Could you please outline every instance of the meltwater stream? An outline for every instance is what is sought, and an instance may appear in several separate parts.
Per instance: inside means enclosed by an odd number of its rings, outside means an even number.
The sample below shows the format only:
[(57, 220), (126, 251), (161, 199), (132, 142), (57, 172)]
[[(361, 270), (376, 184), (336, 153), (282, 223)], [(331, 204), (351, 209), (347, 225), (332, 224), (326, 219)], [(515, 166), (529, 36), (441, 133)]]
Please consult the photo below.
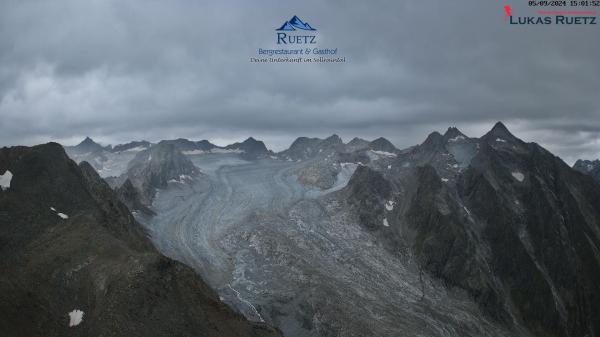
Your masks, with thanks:
[[(217, 154), (193, 156), (192, 160), (205, 175), (192, 183), (172, 182), (167, 189), (158, 191), (154, 204), (157, 216), (143, 222), (151, 234), (154, 243), (161, 252), (196, 269), (219, 294), (223, 300), (252, 320), (264, 321), (279, 327), (287, 337), (318, 336), (527, 336), (521, 332), (510, 332), (483, 317), (474, 303), (465, 294), (447, 291), (441, 284), (421, 273), (408, 254), (403, 258), (393, 255), (383, 248), (372, 235), (364, 231), (334, 194), (325, 194), (302, 186), (291, 173), (300, 163), (275, 160), (245, 161), (234, 155)], [(344, 187), (351, 174), (344, 172), (331, 192)]]

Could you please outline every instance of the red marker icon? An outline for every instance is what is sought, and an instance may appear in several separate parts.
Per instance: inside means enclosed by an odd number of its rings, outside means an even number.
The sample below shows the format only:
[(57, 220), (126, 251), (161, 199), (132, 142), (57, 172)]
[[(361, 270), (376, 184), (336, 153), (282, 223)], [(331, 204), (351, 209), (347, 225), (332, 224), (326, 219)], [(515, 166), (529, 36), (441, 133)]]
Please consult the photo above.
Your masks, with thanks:
[(508, 5), (506, 6), (504, 6), (505, 15), (504, 19), (506, 20), (508, 17), (512, 16), (512, 8)]

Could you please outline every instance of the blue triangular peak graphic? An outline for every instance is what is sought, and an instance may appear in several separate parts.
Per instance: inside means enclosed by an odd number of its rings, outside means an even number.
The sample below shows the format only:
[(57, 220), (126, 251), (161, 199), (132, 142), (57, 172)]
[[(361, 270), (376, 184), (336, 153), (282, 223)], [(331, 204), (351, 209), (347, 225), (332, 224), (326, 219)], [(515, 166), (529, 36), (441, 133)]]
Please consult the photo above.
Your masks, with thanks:
[(307, 23), (302, 21), (298, 16), (294, 15), (290, 20), (285, 22), (277, 31), (292, 31), (297, 29), (304, 30), (309, 30), (313, 31), (317, 30), (315, 29)]
[(295, 29), (287, 20), (281, 27), (276, 30), (278, 31), (294, 31)]

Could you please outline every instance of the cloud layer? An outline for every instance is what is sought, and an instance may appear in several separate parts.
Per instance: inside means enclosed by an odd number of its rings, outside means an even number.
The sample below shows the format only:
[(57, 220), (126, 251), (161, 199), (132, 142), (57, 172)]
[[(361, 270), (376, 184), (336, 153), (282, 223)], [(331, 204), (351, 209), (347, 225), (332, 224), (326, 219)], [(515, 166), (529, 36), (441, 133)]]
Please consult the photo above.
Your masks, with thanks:
[[(420, 143), (429, 132), (455, 125), (469, 135), (480, 136), (499, 119), (524, 140), (538, 142), (570, 162), (579, 157), (600, 158), (600, 46), (596, 26), (510, 26), (503, 19), (503, 2), (470, 0), (422, 2), (374, 1), (369, 2), (311, 1), (288, 3), (280, 1), (220, 1), (211, 3), (188, 1), (6, 1), (0, 5), (0, 145), (31, 144), (53, 140), (71, 144), (88, 135), (107, 144), (142, 138), (150, 140), (178, 137), (215, 140), (224, 143), (252, 136), (264, 139), (271, 148), (283, 149), (297, 136), (325, 136), (334, 132), (348, 139), (355, 136), (367, 138), (385, 136), (401, 147)], [(295, 14), (318, 29), (319, 46), (336, 48), (349, 60), (342, 64), (255, 64), (248, 62), (258, 48), (274, 48), (276, 28)], [(524, 5), (512, 7), (515, 15), (531, 15), (534, 11)]]

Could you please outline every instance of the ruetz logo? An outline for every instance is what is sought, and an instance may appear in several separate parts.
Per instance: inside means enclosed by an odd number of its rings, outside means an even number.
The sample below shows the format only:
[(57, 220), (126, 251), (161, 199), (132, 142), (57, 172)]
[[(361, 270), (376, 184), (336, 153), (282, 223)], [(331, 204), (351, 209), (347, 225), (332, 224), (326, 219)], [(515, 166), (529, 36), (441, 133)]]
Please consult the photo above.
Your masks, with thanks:
[(250, 63), (290, 63), (294, 64), (303, 63), (346, 63), (346, 57), (340, 54), (337, 47), (331, 46), (319, 46), (317, 33), (317, 29), (307, 22), (301, 20), (298, 16), (294, 15), (290, 20), (286, 21), (275, 29), (276, 35), (276, 47), (257, 48), (256, 56), (250, 56)]
[[(294, 15), (289, 21), (285, 21), (282, 26), (276, 29), (277, 33), (277, 44), (316, 44), (316, 34), (312, 34), (304, 33), (301, 31), (312, 32), (316, 32), (316, 29), (312, 27), (309, 23), (302, 21), (298, 16)], [(300, 32), (299, 34), (296, 32)]]

